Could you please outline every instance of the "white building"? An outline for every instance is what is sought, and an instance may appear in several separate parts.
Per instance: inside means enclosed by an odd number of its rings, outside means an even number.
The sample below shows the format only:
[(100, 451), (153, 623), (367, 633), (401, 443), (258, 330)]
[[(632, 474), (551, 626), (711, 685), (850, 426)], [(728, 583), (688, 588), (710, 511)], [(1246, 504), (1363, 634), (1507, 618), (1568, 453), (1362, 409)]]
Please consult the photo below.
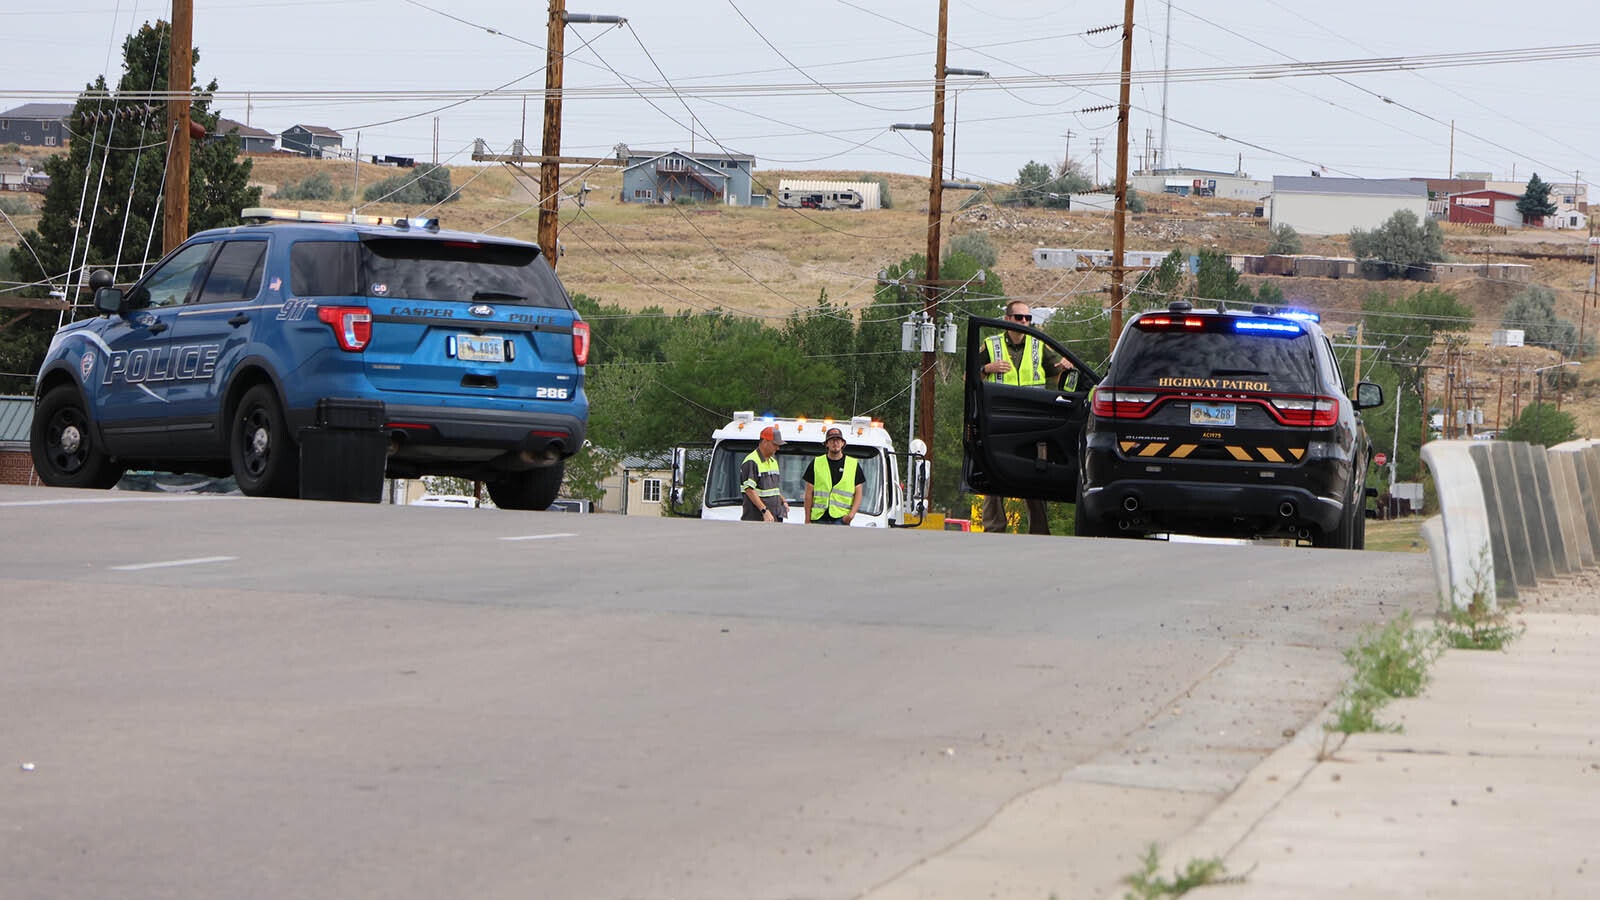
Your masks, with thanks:
[(1345, 234), (1354, 229), (1369, 231), (1380, 227), (1399, 210), (1411, 210), (1420, 221), (1425, 221), (1429, 213), (1426, 183), (1403, 179), (1368, 179), (1301, 176), (1275, 176), (1268, 204), (1271, 228), (1288, 225), (1300, 234), (1313, 235)]

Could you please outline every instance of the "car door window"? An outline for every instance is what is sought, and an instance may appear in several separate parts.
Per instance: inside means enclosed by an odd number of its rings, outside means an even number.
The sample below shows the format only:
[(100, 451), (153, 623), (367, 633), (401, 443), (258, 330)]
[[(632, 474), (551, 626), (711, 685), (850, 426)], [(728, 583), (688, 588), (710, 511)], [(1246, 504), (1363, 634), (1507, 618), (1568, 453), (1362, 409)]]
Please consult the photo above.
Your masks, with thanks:
[(132, 305), (143, 307), (164, 307), (178, 305), (187, 301), (215, 246), (213, 243), (200, 243), (183, 248), (159, 266), (136, 290)]
[(247, 301), (254, 299), (259, 291), (267, 242), (263, 241), (229, 241), (220, 249), (207, 277), (204, 287), (195, 302), (202, 303)]

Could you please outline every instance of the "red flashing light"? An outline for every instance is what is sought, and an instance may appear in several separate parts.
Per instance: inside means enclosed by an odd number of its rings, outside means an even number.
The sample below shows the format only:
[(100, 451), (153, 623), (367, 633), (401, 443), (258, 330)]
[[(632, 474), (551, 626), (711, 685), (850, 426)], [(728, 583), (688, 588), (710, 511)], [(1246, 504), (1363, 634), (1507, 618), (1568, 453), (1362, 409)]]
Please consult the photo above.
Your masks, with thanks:
[(1337, 424), (1339, 417), (1339, 400), (1333, 397), (1317, 396), (1273, 396), (1268, 399), (1268, 406), (1274, 416), (1285, 425), (1307, 427), (1331, 427)]
[(1206, 323), (1203, 317), (1187, 316), (1155, 315), (1142, 318), (1138, 320), (1137, 325), (1141, 328), (1147, 330), (1195, 330), (1202, 329)]
[(1159, 395), (1152, 392), (1140, 392), (1109, 390), (1096, 390), (1092, 396), (1091, 410), (1094, 415), (1104, 418), (1135, 419), (1146, 418), (1158, 404)]
[(318, 310), (318, 319), (331, 327), (341, 349), (350, 352), (362, 352), (370, 342), (372, 329), (372, 317), (370, 309), (363, 307), (337, 306), (320, 306)]

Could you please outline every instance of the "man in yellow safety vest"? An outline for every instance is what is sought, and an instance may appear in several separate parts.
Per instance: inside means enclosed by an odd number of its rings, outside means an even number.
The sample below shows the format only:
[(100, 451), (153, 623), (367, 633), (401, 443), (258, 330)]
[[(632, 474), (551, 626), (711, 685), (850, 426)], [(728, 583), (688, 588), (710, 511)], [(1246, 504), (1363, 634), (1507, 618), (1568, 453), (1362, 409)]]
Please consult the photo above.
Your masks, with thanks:
[[(987, 337), (983, 345), (985, 363), (981, 368), (986, 380), (1016, 386), (1045, 386), (1047, 372), (1063, 374), (1074, 368), (1069, 361), (1046, 346), (1037, 338), (1019, 331), (1008, 330), (1003, 333)], [(1005, 533), (1007, 523), (1003, 496), (985, 495), (982, 508), (982, 524), (985, 532)], [(1025, 500), (1028, 512), (1030, 534), (1049, 534), (1048, 511), (1045, 501), (1030, 498)], [(1031, 323), (1033, 318), (1029, 304), (1021, 300), (1012, 300), (1005, 307), (1005, 319), (1025, 325)]]
[(803, 476), (806, 483), (804, 498), (805, 522), (809, 524), (850, 524), (859, 510), (862, 500), (863, 489), (859, 479), (859, 460), (845, 455), (844, 450), (846, 443), (842, 429), (831, 426), (824, 435), (825, 455), (816, 457)]

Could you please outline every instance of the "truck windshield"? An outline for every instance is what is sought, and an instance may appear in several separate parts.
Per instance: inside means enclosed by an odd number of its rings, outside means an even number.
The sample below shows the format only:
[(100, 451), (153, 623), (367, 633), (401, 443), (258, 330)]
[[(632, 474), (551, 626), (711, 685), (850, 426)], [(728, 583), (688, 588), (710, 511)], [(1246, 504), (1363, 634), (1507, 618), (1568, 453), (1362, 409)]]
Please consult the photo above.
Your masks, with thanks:
[[(739, 506), (743, 499), (739, 476), (740, 465), (748, 454), (756, 448), (756, 441), (729, 441), (720, 442), (714, 450), (707, 478), (706, 507)], [(804, 472), (823, 451), (820, 446), (791, 443), (779, 448), (777, 456), (780, 468), (781, 488), (784, 498), (794, 510), (802, 509), (805, 489)], [(859, 460), (859, 479), (863, 487), (862, 503), (858, 513), (864, 516), (878, 516), (884, 513), (884, 464), (881, 450), (866, 447), (847, 448), (846, 454)]]

